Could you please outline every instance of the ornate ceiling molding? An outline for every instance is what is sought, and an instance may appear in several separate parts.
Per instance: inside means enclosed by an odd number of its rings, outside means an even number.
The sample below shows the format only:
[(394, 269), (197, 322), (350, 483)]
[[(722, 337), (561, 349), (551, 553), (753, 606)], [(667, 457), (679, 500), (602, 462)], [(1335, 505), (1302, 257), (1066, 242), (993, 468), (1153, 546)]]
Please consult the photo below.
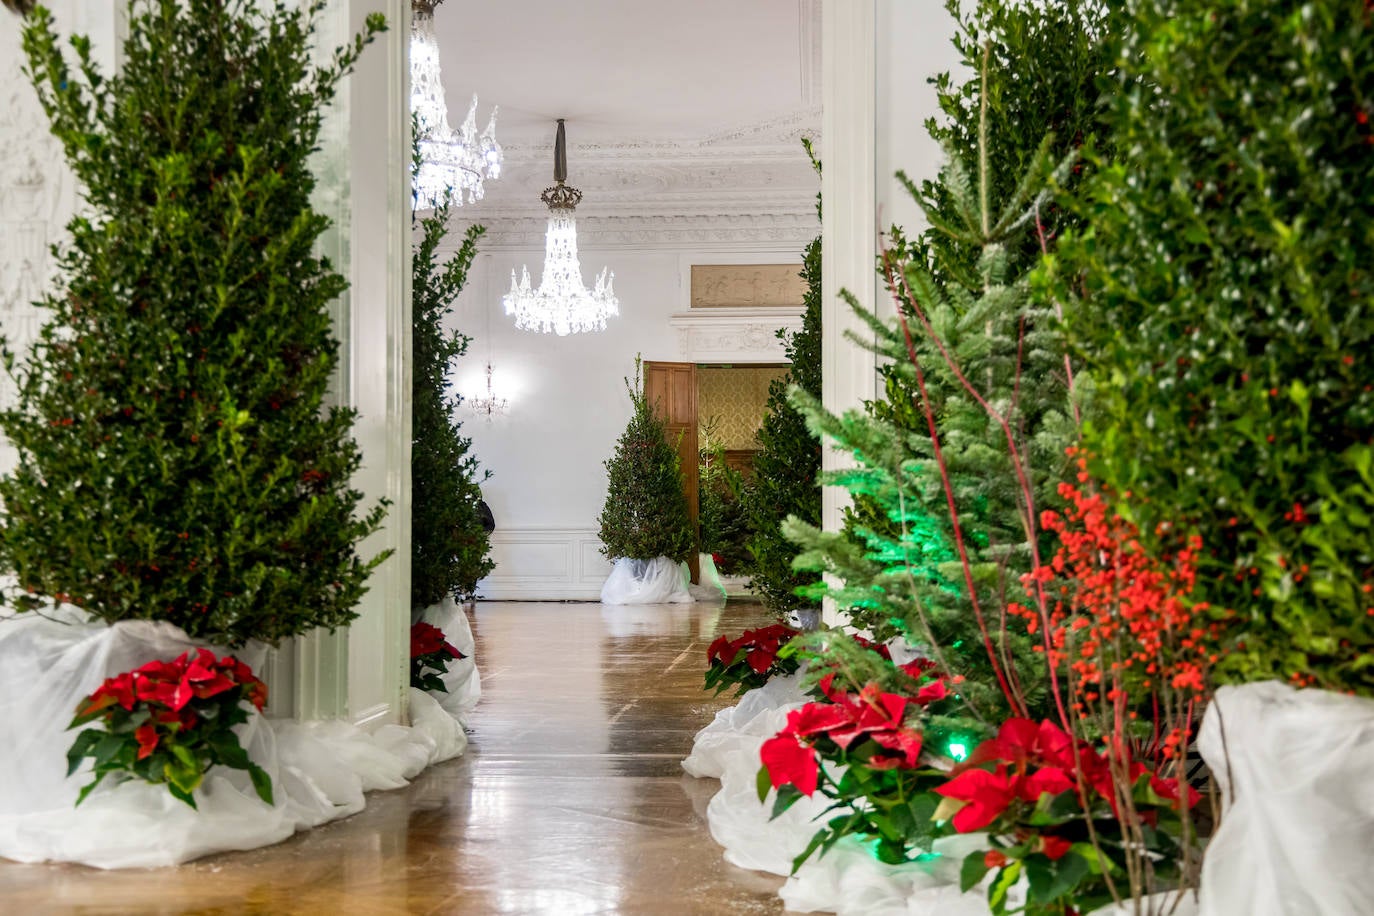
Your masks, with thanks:
[[(760, 124), (738, 126), (695, 141), (626, 143), (573, 147), (571, 181), (584, 192), (585, 202), (578, 210), (579, 244), (585, 248), (716, 246), (799, 249), (819, 232), (814, 206), (818, 180), (799, 142), (802, 136), (815, 137), (820, 112), (809, 108)], [(458, 223), (480, 222), (488, 228), (484, 248), (542, 249), (548, 214), (539, 196), (549, 179), (550, 149), (546, 146), (506, 148), (505, 178), (488, 184), (485, 200), (452, 213)]]
[[(578, 220), (579, 247), (584, 250), (609, 249), (691, 249), (746, 248), (750, 250), (797, 252), (819, 233), (819, 224), (813, 211), (809, 213), (738, 214), (583, 217)], [(543, 217), (530, 217), (521, 219), (471, 219), (488, 227), (481, 243), (481, 250), (517, 250), (540, 251), (544, 248), (547, 220)], [(459, 231), (449, 234), (449, 246), (463, 235)]]

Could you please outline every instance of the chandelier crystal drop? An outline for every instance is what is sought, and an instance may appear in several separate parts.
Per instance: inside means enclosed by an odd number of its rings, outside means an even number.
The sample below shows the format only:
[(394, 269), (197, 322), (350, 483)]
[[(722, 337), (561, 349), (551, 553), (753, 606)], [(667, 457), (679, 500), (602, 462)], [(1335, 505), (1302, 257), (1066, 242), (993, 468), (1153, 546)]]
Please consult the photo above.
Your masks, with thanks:
[(449, 124), (447, 106), (442, 84), (438, 42), (434, 29), (434, 8), (443, 0), (412, 0), (411, 71), (411, 110), (416, 117), (421, 161), (415, 174), (414, 189), (417, 209), (433, 209), (452, 188), (454, 204), (473, 203), (483, 198), (485, 180), (499, 180), (504, 153), (495, 138), (497, 107), (493, 108), (487, 127), (479, 134), (477, 128), (478, 97), (474, 93), (470, 108), (460, 130), (455, 132)]
[(523, 267), (518, 281), (513, 269), (510, 292), (502, 299), (506, 314), (514, 316), (516, 328), (561, 335), (605, 330), (607, 318), (619, 315), (618, 300), (614, 292), (614, 274), (604, 267), (591, 290), (584, 287), (579, 259), (574, 211), (582, 196), (581, 191), (565, 184), (567, 174), (564, 120), (559, 119), (555, 147), (555, 186), (545, 189), (540, 198), (550, 209), (543, 273), (538, 289), (532, 288), (528, 267)]

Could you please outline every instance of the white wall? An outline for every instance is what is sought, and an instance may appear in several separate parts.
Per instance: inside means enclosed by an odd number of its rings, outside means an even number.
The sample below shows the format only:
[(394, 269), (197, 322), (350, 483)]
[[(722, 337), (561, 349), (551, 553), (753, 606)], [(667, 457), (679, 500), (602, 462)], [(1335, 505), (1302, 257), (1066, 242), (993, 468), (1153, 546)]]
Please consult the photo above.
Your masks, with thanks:
[[(636, 353), (651, 361), (682, 361), (678, 337), (669, 324), (670, 315), (688, 309), (682, 264), (746, 258), (769, 264), (797, 260), (800, 255), (761, 250), (753, 255), (739, 248), (725, 252), (617, 249), (581, 251), (584, 278), (591, 279), (604, 265), (612, 268), (621, 311), (602, 332), (559, 336), (517, 330), (502, 309), (501, 298), (509, 288), (511, 271), (527, 263), (536, 284), (542, 272), (543, 250), (502, 249), (478, 256), (450, 323), (473, 337), (468, 356), (459, 361), (455, 381), (465, 397), (485, 394), (484, 365), (491, 356), (497, 396), (510, 399), (508, 413), (489, 422), (463, 407), (459, 413), (479, 461), (494, 474), (482, 489), (497, 523), (492, 552), (498, 566), (480, 590), (486, 598), (596, 598), (609, 567), (598, 553), (597, 520), (605, 499), (606, 477), (604, 466), (632, 412), (623, 378), (633, 376)], [(480, 219), (480, 206), (462, 216)]]
[[(941, 0), (876, 0), (876, 124), (875, 137), (876, 221), (885, 233), (894, 224), (911, 234), (923, 230), (928, 225), (919, 207), (894, 176), (900, 169), (919, 185), (922, 179), (935, 177), (945, 157), (942, 148), (927, 134), (925, 120), (940, 115), (935, 88), (928, 81), (940, 72), (955, 71), (955, 79), (961, 81), (962, 64), (951, 40), (956, 26)], [(879, 286), (877, 306), (880, 314), (895, 315), (890, 297)]]

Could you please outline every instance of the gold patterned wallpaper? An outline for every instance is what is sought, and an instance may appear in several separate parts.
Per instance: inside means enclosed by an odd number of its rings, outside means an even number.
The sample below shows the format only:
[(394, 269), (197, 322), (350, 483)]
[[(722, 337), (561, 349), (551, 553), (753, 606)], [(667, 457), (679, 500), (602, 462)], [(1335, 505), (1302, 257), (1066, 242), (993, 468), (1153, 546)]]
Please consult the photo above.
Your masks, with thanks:
[(770, 383), (788, 372), (786, 367), (703, 367), (697, 369), (698, 395), (699, 441), (701, 446), (720, 444), (725, 450), (754, 449), (758, 447), (754, 437), (764, 416)]

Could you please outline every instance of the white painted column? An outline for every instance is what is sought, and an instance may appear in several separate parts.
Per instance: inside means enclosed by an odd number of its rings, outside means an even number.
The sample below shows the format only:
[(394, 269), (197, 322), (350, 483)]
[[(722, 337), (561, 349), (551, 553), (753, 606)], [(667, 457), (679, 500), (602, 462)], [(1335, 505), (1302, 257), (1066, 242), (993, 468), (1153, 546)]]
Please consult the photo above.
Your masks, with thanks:
[[(824, 0), (822, 56), (823, 90), (822, 140), (823, 367), (822, 398), (826, 409), (838, 413), (858, 406), (875, 395), (875, 355), (845, 337), (846, 330), (872, 337), (838, 293), (847, 289), (867, 308), (874, 308), (876, 293), (877, 224), (875, 186), (875, 0)], [(822, 499), (822, 523), (824, 530), (840, 530), (849, 495), (841, 488), (825, 487)], [(828, 447), (823, 452), (823, 470), (835, 470), (852, 465), (852, 456)]]
[(359, 411), (353, 432), (364, 459), (353, 485), (364, 494), (363, 512), (383, 499), (390, 502), (383, 528), (359, 546), (365, 559), (390, 549), (394, 554), (373, 572), (353, 625), (334, 634), (318, 632), (299, 639), (281, 672), (293, 682), (296, 695), (277, 712), (305, 719), (344, 717), (367, 726), (407, 721), (408, 637), (410, 618), (410, 369), (411, 349), (408, 55), (411, 10), (408, 0), (336, 0), (321, 14), (319, 47), (323, 53), (352, 39), (371, 12), (386, 15), (389, 29), (365, 50), (354, 74), (347, 79), (324, 126), (316, 169), (319, 185), (315, 205), (335, 222), (321, 241), (322, 249), (349, 278), (351, 288), (332, 307), (342, 349), (333, 397)]
[(351, 208), (350, 317), (346, 346), (349, 353), (350, 402), (360, 413), (354, 432), (363, 452), (363, 465), (355, 481), (369, 505), (384, 497), (390, 504), (383, 529), (360, 546), (365, 557), (390, 548), (395, 553), (374, 572), (349, 635), (347, 691), (349, 717), (361, 724), (405, 722), (407, 717), (410, 608), (411, 384), (411, 323), (409, 49), (411, 6), (409, 0), (348, 0), (350, 30), (361, 30), (366, 14), (382, 12), (390, 28), (365, 52), (349, 86), (350, 107), (348, 140)]

